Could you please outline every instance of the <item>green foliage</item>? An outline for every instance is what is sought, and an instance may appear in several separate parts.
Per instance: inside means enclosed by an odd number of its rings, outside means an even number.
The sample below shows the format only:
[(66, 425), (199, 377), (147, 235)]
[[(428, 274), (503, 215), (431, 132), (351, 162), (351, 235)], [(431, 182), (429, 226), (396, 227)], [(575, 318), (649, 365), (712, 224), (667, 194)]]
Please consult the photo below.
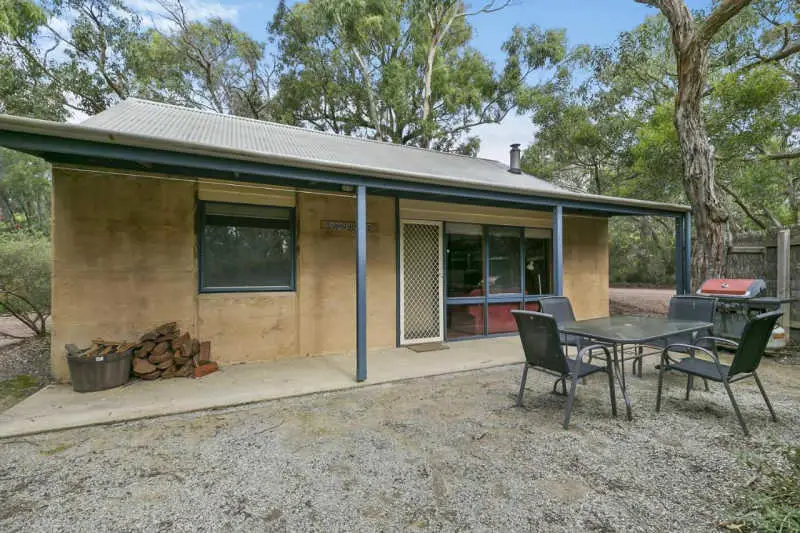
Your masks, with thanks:
[(533, 70), (550, 67), (563, 57), (565, 36), (562, 31), (543, 31), (535, 27), (513, 29), (511, 37), (502, 45), (507, 59), (499, 72), (487, 58), (469, 46), (473, 32), (464, 3), (453, 0), (403, 0), (311, 0), (279, 9), (270, 27), (271, 37), (277, 46), (282, 69), (275, 106), (281, 121), (352, 135), (359, 135), (393, 142), (468, 153), (476, 150), (478, 142), (468, 134), (476, 125), (499, 122), (515, 107), (529, 105), (531, 95), (525, 81)]
[(0, 233), (0, 303), (6, 312), (11, 314), (37, 335), (44, 336), (46, 332), (46, 321), (50, 308), (51, 254), (51, 246), (48, 238), (23, 232)]
[(737, 519), (727, 522), (729, 528), (744, 532), (777, 533), (800, 531), (800, 447), (789, 447), (783, 453), (779, 463), (761, 461), (756, 465), (760, 473), (756, 483), (743, 489), (734, 511)]
[(0, 216), (0, 228), (12, 231), (24, 231), (48, 235), (50, 230), (50, 198), (51, 186), (49, 165), (41, 159), (21, 153), (0, 148)]

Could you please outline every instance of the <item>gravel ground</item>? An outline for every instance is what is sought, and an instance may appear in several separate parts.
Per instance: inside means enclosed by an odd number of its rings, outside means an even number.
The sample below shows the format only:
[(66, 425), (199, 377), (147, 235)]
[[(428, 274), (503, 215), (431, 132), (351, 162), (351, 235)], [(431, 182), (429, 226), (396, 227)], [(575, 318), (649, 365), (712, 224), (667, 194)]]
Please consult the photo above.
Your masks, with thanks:
[(25, 375), (48, 379), (50, 378), (50, 338), (27, 338), (10, 345), (0, 346), (0, 380), (12, 378), (21, 375)]
[(776, 454), (784, 444), (800, 441), (800, 367), (781, 367), (768, 360), (762, 373), (781, 421), (771, 424), (754, 387), (742, 384), (735, 388), (754, 437), (742, 437), (724, 393), (712, 385), (712, 393), (696, 392), (691, 402), (682, 401), (683, 380), (668, 378), (666, 406), (658, 416), (653, 411), (656, 377), (652, 368), (632, 383), (635, 420), (611, 419), (604, 376), (595, 376), (579, 388), (570, 430), (560, 429), (564, 398), (549, 393), (553, 378), (532, 371), (523, 409), (512, 408), (521, 368), (513, 366), (270, 402), (247, 407), (60, 432), (5, 441), (0, 444), (0, 531), (551, 531), (714, 531), (735, 490), (753, 476), (742, 460)]

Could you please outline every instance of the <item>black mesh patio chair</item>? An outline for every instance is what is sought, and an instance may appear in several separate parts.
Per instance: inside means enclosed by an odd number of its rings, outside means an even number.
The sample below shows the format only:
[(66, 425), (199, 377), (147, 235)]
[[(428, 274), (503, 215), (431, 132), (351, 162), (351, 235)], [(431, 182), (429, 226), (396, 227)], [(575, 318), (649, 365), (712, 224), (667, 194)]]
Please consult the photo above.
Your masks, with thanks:
[[(783, 314), (780, 310), (759, 314), (746, 324), (739, 343), (716, 337), (697, 339), (694, 345), (676, 344), (666, 346), (662, 352), (659, 375), (656, 410), (660, 412), (664, 371), (678, 371), (687, 375), (686, 401), (689, 399), (691, 388), (691, 378), (695, 376), (722, 383), (729, 397), (745, 435), (749, 435), (748, 429), (730, 388), (730, 384), (753, 376), (774, 422), (777, 418), (756, 370), (759, 365), (776, 322)], [(716, 343), (728, 343), (737, 349), (730, 365), (724, 365), (720, 361), (715, 348)], [(677, 360), (672, 358), (670, 352), (675, 353), (676, 348), (688, 349), (689, 356)], [(698, 341), (711, 340), (713, 346), (711, 350), (697, 345)], [(709, 356), (711, 361), (700, 359), (693, 356), (699, 351)]]
[[(571, 383), (566, 406), (563, 427), (567, 430), (573, 405), (576, 388), (579, 379), (603, 371), (608, 375), (610, 397), (613, 417), (617, 415), (612, 361), (612, 357), (607, 347), (602, 345), (587, 346), (581, 349), (575, 359), (568, 358), (562, 346), (557, 324), (553, 316), (542, 313), (528, 311), (512, 310), (516, 321), (524, 352), (525, 360), (516, 406), (521, 406), (529, 368), (533, 368), (558, 377), (553, 387), (554, 393), (559, 381), (566, 392), (566, 380), (569, 379)], [(599, 366), (583, 362), (583, 358), (590, 349), (604, 350), (606, 357), (606, 366)]]
[[(540, 305), (540, 311), (553, 317), (557, 324), (568, 322), (575, 321), (575, 317), (569, 298), (562, 296), (546, 296), (537, 300)], [(587, 344), (586, 339), (574, 335), (560, 334), (561, 342), (566, 346), (572, 346), (579, 350), (581, 349), (582, 345)]]
[[(700, 296), (679, 295), (671, 298), (667, 317), (671, 319), (699, 321), (713, 323), (715, 318), (716, 302), (715, 298)], [(658, 348), (657, 352), (644, 353), (644, 346), (640, 346), (633, 360), (633, 373), (642, 378), (643, 357), (661, 352), (665, 346), (672, 344), (683, 344), (692, 345), (696, 343), (694, 339), (703, 338), (710, 338), (712, 334), (712, 328), (694, 333), (688, 333), (672, 335), (666, 339), (662, 339), (648, 343), (647, 348)], [(708, 387), (706, 382), (706, 391)]]

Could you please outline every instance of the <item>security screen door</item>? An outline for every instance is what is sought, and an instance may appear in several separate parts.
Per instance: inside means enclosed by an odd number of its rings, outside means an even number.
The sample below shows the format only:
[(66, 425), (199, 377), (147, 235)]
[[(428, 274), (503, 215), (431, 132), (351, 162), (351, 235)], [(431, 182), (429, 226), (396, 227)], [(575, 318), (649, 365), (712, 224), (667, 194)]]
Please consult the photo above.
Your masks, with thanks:
[(443, 309), (442, 226), (441, 222), (417, 221), (401, 221), (400, 256), (400, 336), (402, 345), (443, 341)]

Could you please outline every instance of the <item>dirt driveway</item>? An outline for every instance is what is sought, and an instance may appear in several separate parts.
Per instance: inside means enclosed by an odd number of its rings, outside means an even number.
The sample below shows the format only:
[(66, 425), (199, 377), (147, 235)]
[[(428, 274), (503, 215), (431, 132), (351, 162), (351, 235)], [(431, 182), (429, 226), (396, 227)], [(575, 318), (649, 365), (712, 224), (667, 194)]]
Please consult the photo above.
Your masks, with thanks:
[(674, 289), (623, 288), (615, 288), (613, 287), (609, 289), (610, 306), (612, 314), (634, 314), (657, 315), (666, 315), (669, 305), (669, 300), (675, 293)]
[(690, 403), (682, 400), (684, 380), (668, 379), (664, 411), (654, 414), (655, 372), (649, 366), (643, 379), (633, 379), (634, 422), (611, 418), (605, 378), (596, 376), (578, 390), (571, 429), (560, 429), (564, 398), (550, 393), (553, 378), (532, 371), (523, 409), (512, 407), (521, 369), (517, 365), (408, 382), (282, 400), (241, 408), (61, 432), (0, 442), (0, 531), (554, 531), (714, 531), (735, 491), (754, 475), (744, 459), (777, 455), (787, 442), (800, 442), (800, 367), (779, 367), (767, 361), (763, 375), (781, 422), (771, 423), (754, 387), (742, 384), (735, 388), (754, 437), (742, 437), (725, 394), (716, 386), (709, 394), (698, 390)]

